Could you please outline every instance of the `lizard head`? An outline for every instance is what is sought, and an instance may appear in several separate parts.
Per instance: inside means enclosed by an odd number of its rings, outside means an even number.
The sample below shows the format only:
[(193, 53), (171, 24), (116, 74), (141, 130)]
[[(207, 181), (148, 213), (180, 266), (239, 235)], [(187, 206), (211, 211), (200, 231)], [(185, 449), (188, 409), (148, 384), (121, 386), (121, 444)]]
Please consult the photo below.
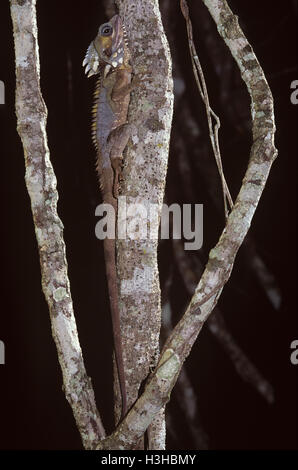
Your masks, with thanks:
[(96, 74), (100, 73), (102, 67), (104, 67), (104, 77), (111, 70), (123, 65), (126, 46), (126, 42), (125, 31), (120, 18), (118, 14), (111, 18), (109, 22), (102, 24), (99, 28), (97, 36), (88, 48), (83, 64), (85, 66), (85, 72), (89, 77)]

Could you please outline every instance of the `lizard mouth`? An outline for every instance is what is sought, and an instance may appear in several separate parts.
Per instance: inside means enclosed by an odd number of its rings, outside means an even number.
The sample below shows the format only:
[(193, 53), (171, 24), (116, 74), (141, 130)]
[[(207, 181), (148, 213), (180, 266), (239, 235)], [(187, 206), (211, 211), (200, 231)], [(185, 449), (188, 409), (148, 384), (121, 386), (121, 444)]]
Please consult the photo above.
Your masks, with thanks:
[(112, 19), (111, 22), (113, 26), (114, 30), (114, 40), (111, 49), (108, 51), (109, 55), (109, 59), (107, 62), (114, 68), (122, 65), (124, 60), (124, 40), (123, 27), (122, 22), (119, 15), (115, 15)]
[(115, 15), (112, 19), (111, 23), (113, 24), (115, 41), (112, 47), (111, 54), (112, 56), (118, 50), (121, 44), (122, 40), (122, 33), (121, 20), (119, 15)]

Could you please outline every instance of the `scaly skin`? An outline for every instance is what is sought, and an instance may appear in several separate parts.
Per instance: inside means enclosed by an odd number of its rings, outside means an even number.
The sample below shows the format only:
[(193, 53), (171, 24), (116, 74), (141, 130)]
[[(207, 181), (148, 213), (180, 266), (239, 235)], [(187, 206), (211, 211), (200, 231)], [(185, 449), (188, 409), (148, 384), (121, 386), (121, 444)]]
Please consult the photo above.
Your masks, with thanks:
[[(93, 139), (97, 152), (96, 168), (99, 176), (100, 186), (104, 203), (112, 205), (117, 216), (117, 202), (119, 178), (123, 153), (128, 141), (130, 134), (127, 118), (128, 108), (130, 99), (131, 77), (130, 54), (126, 43), (124, 30), (119, 16), (115, 15), (109, 22), (101, 25), (94, 41), (89, 46), (83, 65), (88, 76), (100, 74), (95, 91), (95, 104), (93, 108), (93, 123), (92, 127)], [(116, 248), (115, 239), (104, 238), (104, 252), (114, 338), (115, 355), (122, 401), (121, 420), (127, 412), (127, 403), (120, 323), (116, 262)]]

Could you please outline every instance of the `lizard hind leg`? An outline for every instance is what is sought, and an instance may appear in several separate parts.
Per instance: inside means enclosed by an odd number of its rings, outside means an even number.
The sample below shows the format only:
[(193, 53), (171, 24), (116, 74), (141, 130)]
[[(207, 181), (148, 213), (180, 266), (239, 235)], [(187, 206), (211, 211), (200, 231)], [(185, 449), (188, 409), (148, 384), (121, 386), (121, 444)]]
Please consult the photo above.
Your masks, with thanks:
[(114, 180), (113, 189), (114, 197), (117, 198), (119, 191), (119, 184), (121, 176), (122, 165), (123, 159), (123, 153), (131, 134), (131, 129), (129, 124), (125, 123), (112, 131), (109, 137), (109, 141), (108, 143), (110, 147), (110, 157), (111, 165), (114, 171)]

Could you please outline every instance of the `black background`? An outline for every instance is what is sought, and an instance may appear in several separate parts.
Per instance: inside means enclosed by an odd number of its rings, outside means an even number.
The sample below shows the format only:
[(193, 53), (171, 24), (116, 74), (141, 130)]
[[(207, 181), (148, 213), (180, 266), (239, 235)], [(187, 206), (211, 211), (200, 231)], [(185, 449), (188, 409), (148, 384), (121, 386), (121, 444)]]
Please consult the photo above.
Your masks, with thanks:
[[(290, 363), (290, 343), (298, 338), (296, 314), (296, 201), (297, 109), (290, 101), (290, 83), (298, 77), (296, 57), (297, 2), (286, 0), (282, 2), (233, 0), (230, 5), (237, 14), (269, 81), (275, 100), (277, 131), (276, 143), (279, 153), (255, 217), (251, 230), (260, 253), (273, 274), (282, 293), (282, 304), (279, 311), (274, 310), (258, 286), (245, 274), (245, 265), (239, 253), (231, 280), (219, 302), (228, 325), (246, 353), (273, 386), (275, 391), (275, 403), (269, 406), (253, 388), (242, 382), (213, 336), (204, 328), (186, 364), (199, 399), (200, 421), (208, 436), (210, 449), (282, 449), (297, 448), (297, 368)], [(101, 2), (93, 0), (83, 2), (39, 0), (37, 9), (38, 18), (42, 92), (48, 108), (48, 136), (52, 162), (57, 176), (59, 195), (59, 214), (64, 224), (71, 287), (80, 339), (88, 372), (93, 382), (98, 406), (108, 431), (112, 427), (111, 370), (112, 339), (105, 283), (102, 247), (94, 237), (94, 210), (100, 199), (94, 167), (94, 151), (91, 143), (89, 126), (93, 81), (85, 78), (81, 64), (87, 47), (105, 17)], [(0, 339), (6, 344), (6, 364), (0, 366), (0, 449), (81, 449), (81, 443), (70, 409), (61, 390), (62, 382), (51, 332), (47, 308), (41, 289), (38, 257), (29, 201), (24, 182), (24, 163), (21, 143), (17, 133), (14, 106), (14, 89), (15, 83), (13, 38), (8, 1), (0, 1), (0, 79), (5, 83), (6, 104), (0, 106), (1, 196), (1, 300)], [(175, 412), (175, 392), (169, 410), (174, 419), (178, 440), (169, 436), (168, 448), (185, 449), (193, 448), (182, 414)], [(183, 20), (177, 16), (176, 42), (169, 45), (178, 49), (180, 64), (189, 83), (192, 79)], [(242, 158), (245, 167), (249, 150), (249, 142), (242, 144), (241, 152), (228, 144), (233, 129), (223, 130), (223, 148), (228, 150), (230, 159)], [(172, 294), (179, 318), (187, 295), (176, 275)], [(164, 243), (160, 250), (160, 266), (162, 283), (166, 276), (171, 249)], [(171, 150), (167, 183), (167, 195), (176, 184), (175, 152)], [(207, 222), (207, 245), (215, 243), (219, 228)], [(230, 172), (227, 159), (227, 175), (237, 189), (242, 177), (242, 170)], [(209, 92), (216, 95), (216, 81), (210, 79)], [(197, 91), (192, 83), (185, 99)], [(204, 217), (208, 219), (208, 205), (204, 204)], [(179, 15), (176, 2), (172, 1), (175, 14)]]

